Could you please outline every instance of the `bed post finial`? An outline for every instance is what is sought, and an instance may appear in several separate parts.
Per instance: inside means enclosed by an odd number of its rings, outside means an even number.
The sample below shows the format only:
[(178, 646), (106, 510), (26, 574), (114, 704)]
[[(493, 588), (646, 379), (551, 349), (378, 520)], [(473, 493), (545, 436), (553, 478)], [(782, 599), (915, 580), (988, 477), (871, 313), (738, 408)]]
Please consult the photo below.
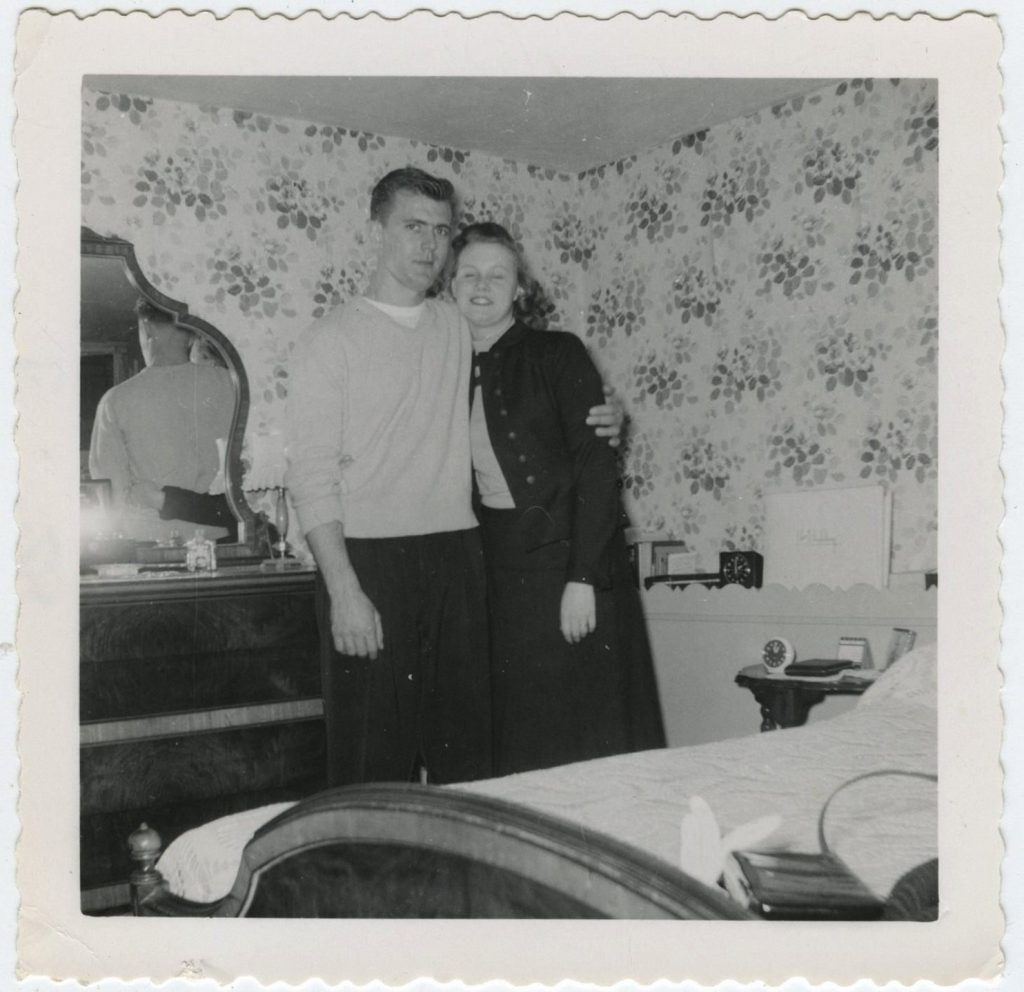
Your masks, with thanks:
[(144, 822), (128, 837), (128, 845), (131, 858), (136, 865), (129, 878), (133, 911), (138, 915), (140, 904), (149, 896), (167, 888), (165, 880), (155, 866), (161, 854), (161, 839), (158, 833)]

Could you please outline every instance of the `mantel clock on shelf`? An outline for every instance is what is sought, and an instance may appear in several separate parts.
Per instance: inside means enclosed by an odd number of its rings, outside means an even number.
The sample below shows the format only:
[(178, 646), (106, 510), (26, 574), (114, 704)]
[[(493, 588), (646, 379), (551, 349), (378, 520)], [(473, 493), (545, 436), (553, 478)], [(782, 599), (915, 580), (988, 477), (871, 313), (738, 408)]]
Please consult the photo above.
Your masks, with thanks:
[(746, 588), (762, 588), (764, 556), (754, 551), (721, 551), (719, 555), (719, 571), (714, 573), (676, 574), (653, 575), (644, 579), (644, 587), (649, 589), (656, 584), (668, 584), (676, 589), (692, 583), (699, 583), (712, 588), (730, 585), (739, 585)]
[(753, 551), (724, 551), (719, 553), (719, 577), (722, 585), (738, 584), (747, 588), (761, 588), (763, 579), (763, 557), (760, 553)]

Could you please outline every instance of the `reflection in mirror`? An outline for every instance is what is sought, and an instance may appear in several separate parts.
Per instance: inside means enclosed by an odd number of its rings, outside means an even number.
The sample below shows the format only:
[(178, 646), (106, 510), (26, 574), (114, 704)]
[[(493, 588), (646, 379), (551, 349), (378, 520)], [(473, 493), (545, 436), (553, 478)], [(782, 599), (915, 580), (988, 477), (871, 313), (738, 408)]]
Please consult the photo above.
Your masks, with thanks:
[(253, 516), (241, 493), (239, 452), (248, 408), (248, 386), (236, 351), (217, 329), (188, 313), (186, 306), (159, 293), (139, 271), (130, 243), (114, 239), (103, 239), (83, 230), (81, 300), (81, 480), (109, 480), (110, 499), (99, 520), (83, 516), (83, 537), (109, 541), (122, 561), (129, 542), (134, 550), (178, 547), (201, 528), (205, 537), (219, 542), (227, 552), (236, 541), (254, 538)]

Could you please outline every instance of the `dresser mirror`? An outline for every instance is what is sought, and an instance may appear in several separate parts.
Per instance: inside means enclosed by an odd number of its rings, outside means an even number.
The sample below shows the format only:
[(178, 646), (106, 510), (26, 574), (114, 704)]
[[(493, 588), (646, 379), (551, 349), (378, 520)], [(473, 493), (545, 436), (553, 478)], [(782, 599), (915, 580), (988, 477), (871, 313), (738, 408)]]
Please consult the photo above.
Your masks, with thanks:
[[(249, 384), (238, 352), (222, 332), (155, 288), (141, 271), (132, 243), (81, 229), (80, 477), (82, 485), (82, 562), (111, 561), (175, 562), (180, 545), (202, 527), (205, 536), (217, 542), (218, 559), (245, 559), (259, 553), (254, 515), (242, 492), (241, 450), (249, 407)], [(99, 485), (104, 491), (102, 500), (94, 498)]]

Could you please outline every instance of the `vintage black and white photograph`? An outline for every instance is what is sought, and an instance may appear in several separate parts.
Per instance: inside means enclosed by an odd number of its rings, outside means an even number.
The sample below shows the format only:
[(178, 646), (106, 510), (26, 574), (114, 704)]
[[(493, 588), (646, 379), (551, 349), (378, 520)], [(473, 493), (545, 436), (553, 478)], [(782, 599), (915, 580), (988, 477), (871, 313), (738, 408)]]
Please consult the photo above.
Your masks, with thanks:
[[(935, 678), (937, 442), (937, 168), (941, 130), (936, 79), (287, 78), (88, 76), (83, 80), (83, 305), (110, 270), (138, 295), (133, 320), (111, 319), (89, 337), (122, 349), (125, 325), (140, 341), (146, 366), (100, 397), (83, 466), (115, 488), (117, 536), (134, 540), (134, 581), (82, 580), (82, 909), (127, 909), (134, 856), (138, 912), (163, 911), (164, 895), (206, 904), (209, 912), (292, 916), (738, 918), (750, 913), (789, 919), (937, 918)], [(756, 822), (745, 847), (801, 852), (793, 892), (760, 893), (721, 839)], [(668, 574), (666, 548), (690, 553), (711, 581), (636, 588), (626, 538), (655, 544), (656, 573)], [(229, 486), (246, 541), (215, 546), (217, 575), (197, 582), (185, 559), (187, 543), (226, 537), (204, 514)], [(841, 636), (865, 636), (883, 660), (893, 626), (914, 631), (914, 649), (886, 670), (836, 660)], [(177, 322), (163, 295), (180, 301), (235, 345), (234, 374), (196, 361), (204, 333)], [(265, 539), (283, 485), (296, 518), (287, 550), (275, 559)], [(586, 419), (613, 389), (617, 450)], [(786, 592), (762, 584), (779, 566), (765, 546), (792, 563)], [(799, 675), (763, 652), (776, 638), (790, 643)], [(815, 831), (824, 800), (846, 785), (832, 807), (823, 851)], [(765, 513), (777, 493), (796, 493), (798, 513)], [(217, 461), (237, 416), (230, 480)], [(126, 240), (151, 290), (111, 247)], [(157, 838), (170, 846), (155, 867), (145, 857)], [(873, 587), (857, 564), (874, 557)]]
[(946, 105), (937, 74), (601, 74), (587, 74), (82, 73), (80, 92), (80, 331), (77, 892), (83, 917), (330, 919), (724, 921), (932, 924), (949, 908), (940, 844), (940, 361), (947, 337), (940, 308), (940, 172)]

